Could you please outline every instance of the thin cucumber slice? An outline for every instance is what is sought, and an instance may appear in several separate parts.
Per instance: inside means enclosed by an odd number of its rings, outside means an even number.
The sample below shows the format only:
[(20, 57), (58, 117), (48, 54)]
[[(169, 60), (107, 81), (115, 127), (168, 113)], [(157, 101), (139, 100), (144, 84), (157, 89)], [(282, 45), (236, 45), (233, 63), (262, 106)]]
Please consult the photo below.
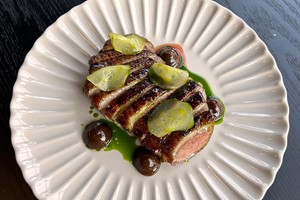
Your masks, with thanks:
[(180, 87), (185, 84), (188, 80), (189, 79), (189, 75), (187, 71), (176, 68), (160, 63), (156, 63), (151, 66), (151, 67), (149, 71), (149, 76), (151, 81), (155, 84), (164, 89), (175, 89)]
[(148, 128), (150, 132), (151, 133), (158, 137), (162, 137), (174, 131), (184, 131), (188, 130), (194, 126), (194, 123), (193, 110), (190, 104), (176, 100), (177, 99), (169, 99), (164, 101), (149, 115), (148, 120)]
[(87, 76), (87, 80), (88, 80), (95, 85), (95, 86), (104, 91), (110, 91), (118, 89), (123, 86), (124, 86), (126, 80), (130, 72), (130, 66), (128, 65), (116, 65), (114, 66), (110, 66), (102, 68)]
[(140, 52), (144, 49), (145, 44), (145, 40), (141, 37), (135, 34), (130, 34), (126, 36), (125, 36), (118, 34), (113, 33), (109, 33), (109, 38), (111, 39), (112, 45), (115, 50), (120, 52), (126, 55), (134, 55)]

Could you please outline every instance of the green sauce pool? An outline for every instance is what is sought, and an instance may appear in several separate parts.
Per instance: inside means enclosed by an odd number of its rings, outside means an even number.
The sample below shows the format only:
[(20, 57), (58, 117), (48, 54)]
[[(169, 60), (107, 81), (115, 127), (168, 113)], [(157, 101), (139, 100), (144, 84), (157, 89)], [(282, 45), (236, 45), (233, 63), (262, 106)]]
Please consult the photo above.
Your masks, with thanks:
[(136, 138), (132, 136), (129, 136), (127, 132), (122, 129), (112, 122), (109, 121), (104, 119), (100, 119), (99, 121), (101, 121), (107, 124), (108, 124), (112, 131), (112, 139), (109, 144), (104, 150), (105, 151), (117, 150), (118, 151), (122, 154), (123, 158), (124, 159), (130, 162), (132, 162), (133, 155), (135, 150), (137, 147), (136, 142)]

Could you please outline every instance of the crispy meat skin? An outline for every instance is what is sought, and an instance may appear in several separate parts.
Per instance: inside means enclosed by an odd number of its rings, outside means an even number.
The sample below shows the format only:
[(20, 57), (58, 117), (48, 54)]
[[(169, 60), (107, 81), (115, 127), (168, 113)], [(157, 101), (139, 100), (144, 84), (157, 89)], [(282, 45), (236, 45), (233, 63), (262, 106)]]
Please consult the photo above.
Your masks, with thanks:
[[(91, 59), (90, 61), (91, 65), (90, 63), (90, 73), (91, 73), (98, 69), (107, 66), (118, 65), (129, 64), (130, 66), (131, 62), (146, 58), (154, 60), (155, 62), (159, 62), (160, 61), (159, 57), (152, 52), (148, 50), (144, 50), (139, 53), (135, 55), (121, 55), (114, 57), (112, 57), (106, 60), (102, 60), (98, 58), (92, 60), (97, 60), (97, 62), (91, 62)], [(104, 52), (100, 53), (102, 54), (106, 53)]]
[(126, 92), (119, 96), (120, 97), (113, 100), (113, 101), (109, 103), (107, 107), (103, 109), (102, 114), (108, 118), (110, 119), (114, 119), (114, 116), (118, 114), (117, 113), (123, 110), (130, 105), (131, 102), (143, 95), (143, 93), (147, 92), (148, 91), (154, 87), (154, 84), (151, 83), (150, 80), (146, 79), (137, 84)]
[[(161, 157), (162, 161), (171, 163), (172, 165), (186, 161), (203, 148), (209, 140), (213, 131), (214, 123), (213, 116), (208, 109), (205, 92), (201, 84), (197, 83), (191, 79), (183, 86), (175, 90), (166, 90), (154, 85), (148, 78), (148, 72), (151, 65), (157, 62), (164, 63), (164, 61), (155, 53), (155, 49), (153, 45), (150, 41), (146, 40), (145, 47), (141, 52), (135, 55), (125, 55), (114, 50), (109, 39), (107, 40), (102, 48), (97, 55), (92, 56), (89, 62), (90, 65), (89, 74), (100, 68), (120, 64), (126, 64), (130, 65), (131, 71), (123, 87), (115, 91), (111, 91), (107, 92), (101, 91), (86, 79), (83, 89), (84, 93), (89, 97), (92, 103), (106, 118), (111, 120), (124, 129), (130, 134), (136, 136), (140, 143)], [(148, 116), (163, 100), (172, 98), (187, 102), (191, 105), (194, 111), (194, 117), (195, 123), (194, 127), (187, 131), (175, 131), (161, 138), (157, 137), (149, 132), (147, 125)]]

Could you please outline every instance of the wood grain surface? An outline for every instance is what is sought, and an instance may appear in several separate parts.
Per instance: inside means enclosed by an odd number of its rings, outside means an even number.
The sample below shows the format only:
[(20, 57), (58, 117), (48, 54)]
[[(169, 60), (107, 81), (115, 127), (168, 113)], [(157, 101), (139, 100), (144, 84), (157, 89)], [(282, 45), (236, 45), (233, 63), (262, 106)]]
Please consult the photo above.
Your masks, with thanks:
[[(280, 71), (281, 71), (288, 94), (288, 99), (290, 110), (290, 129), (288, 139), (288, 146), (284, 157), (282, 166), (279, 171), (273, 184), (267, 192), (264, 198), (266, 200), (278, 200), (285, 199), (292, 200), (300, 199), (300, 84), (300, 0), (242, 0), (215, 0), (232, 11), (246, 22), (259, 36), (265, 43), (275, 58)], [(83, 0), (61, 0), (57, 1), (49, 0), (0, 0), (0, 48), (1, 52), (0, 61), (1, 65), (0, 72), (0, 171), (0, 199), (36, 199), (33, 194), (30, 188), (24, 180), (20, 169), (16, 162), (13, 149), (11, 143), (11, 135), (9, 125), (10, 110), (9, 107), (12, 95), (12, 89), (17, 76), (18, 71), (26, 55), (36, 40), (48, 26), (55, 22), (58, 17), (66, 12), (73, 7), (83, 2)]]

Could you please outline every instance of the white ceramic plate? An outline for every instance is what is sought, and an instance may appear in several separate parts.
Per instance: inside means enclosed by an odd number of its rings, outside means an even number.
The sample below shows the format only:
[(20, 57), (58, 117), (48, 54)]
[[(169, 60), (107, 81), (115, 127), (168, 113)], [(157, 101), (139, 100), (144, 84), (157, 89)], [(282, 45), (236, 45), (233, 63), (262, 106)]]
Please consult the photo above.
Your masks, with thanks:
[[(41, 199), (140, 199), (144, 200), (161, 199), (261, 199), (273, 181), (280, 166), (287, 142), (288, 124), (288, 108), (286, 94), (282, 79), (274, 60), (263, 43), (245, 23), (228, 10), (209, 0), (89, 0), (61, 17), (52, 25), (45, 32), (37, 41), (26, 57), (14, 87), (11, 105), (11, 118), (12, 142), (15, 149), (17, 159), (26, 180), (32, 188), (36, 196)], [(140, 175), (130, 163), (122, 159), (120, 152), (96, 152), (87, 149), (81, 139), (83, 125), (94, 119), (89, 113), (90, 103), (81, 90), (88, 71), (88, 59), (101, 48), (110, 31), (123, 34), (133, 32), (144, 36), (156, 45), (168, 42), (181, 43), (187, 55), (189, 69), (205, 77), (211, 85), (213, 90), (224, 102), (226, 106), (225, 121), (216, 127), (211, 140), (204, 150), (186, 163), (174, 167), (164, 163), (156, 176), (148, 177)]]

